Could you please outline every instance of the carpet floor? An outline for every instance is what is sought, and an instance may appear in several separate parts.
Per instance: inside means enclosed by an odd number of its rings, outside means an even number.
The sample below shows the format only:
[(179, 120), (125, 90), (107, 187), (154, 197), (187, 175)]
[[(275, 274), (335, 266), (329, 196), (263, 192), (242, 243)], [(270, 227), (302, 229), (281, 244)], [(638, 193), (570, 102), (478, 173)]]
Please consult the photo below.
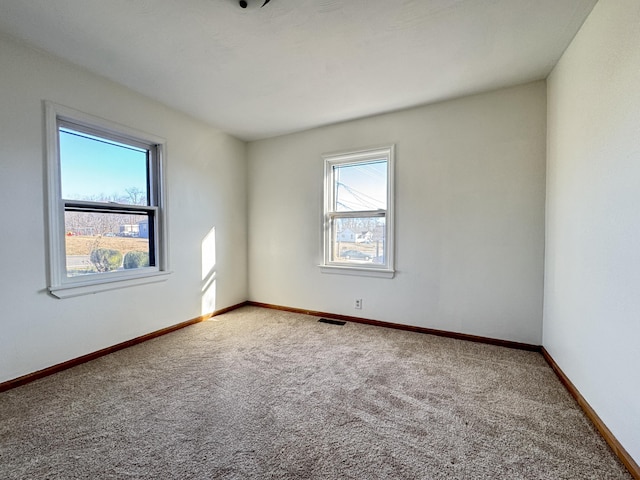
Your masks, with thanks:
[(245, 307), (0, 394), (0, 478), (8, 479), (397, 479), (632, 479), (538, 353), (352, 323), (340, 326), (317, 322), (315, 317), (254, 307)]

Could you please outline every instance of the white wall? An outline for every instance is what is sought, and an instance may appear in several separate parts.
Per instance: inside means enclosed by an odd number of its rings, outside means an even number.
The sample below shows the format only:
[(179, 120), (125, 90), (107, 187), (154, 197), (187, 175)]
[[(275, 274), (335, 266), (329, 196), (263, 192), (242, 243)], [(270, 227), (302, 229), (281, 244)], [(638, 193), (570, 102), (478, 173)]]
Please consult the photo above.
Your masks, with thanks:
[[(246, 236), (246, 145), (210, 127), (94, 75), (0, 37), (0, 227), (0, 381), (11, 379), (198, 316), (209, 311), (244, 301), (247, 295)], [(167, 140), (167, 193), (171, 275), (168, 282), (62, 300), (47, 295), (44, 186), (43, 99), (58, 103), (163, 137)], [(215, 265), (204, 273), (214, 282), (203, 300), (202, 242), (215, 227), (215, 242), (206, 242), (206, 249), (215, 248)], [(204, 258), (211, 258), (211, 252), (204, 251)]]
[[(253, 301), (362, 317), (536, 344), (541, 342), (543, 267), (546, 109), (546, 87), (543, 81), (512, 88), (251, 143), (248, 148), (249, 170), (249, 297)], [(396, 243), (397, 275), (393, 280), (321, 273), (317, 266), (321, 260), (321, 229), (323, 170), (321, 153), (396, 142)], [(363, 310), (353, 310), (354, 298), (363, 298)]]
[(543, 344), (581, 393), (636, 461), (640, 462), (640, 111), (640, 3), (636, 0), (600, 0), (548, 79), (548, 158), (545, 297)]

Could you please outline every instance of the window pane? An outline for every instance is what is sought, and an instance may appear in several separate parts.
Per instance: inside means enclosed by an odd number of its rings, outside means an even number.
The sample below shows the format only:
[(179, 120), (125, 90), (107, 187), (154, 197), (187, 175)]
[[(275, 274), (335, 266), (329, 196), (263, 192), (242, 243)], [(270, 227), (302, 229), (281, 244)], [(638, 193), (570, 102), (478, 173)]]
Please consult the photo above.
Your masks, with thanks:
[(333, 176), (335, 189), (334, 198), (335, 204), (333, 210), (339, 212), (387, 209), (387, 161), (383, 160), (352, 165), (348, 164), (333, 166)]
[(102, 212), (87, 212), (65, 211), (65, 234), (66, 268), (68, 277), (112, 271), (119, 271), (145, 267), (155, 264), (152, 257), (150, 261), (151, 243), (149, 232), (149, 223), (152, 219), (150, 214), (130, 212), (126, 214)]
[(331, 261), (359, 264), (385, 264), (385, 217), (364, 217), (362, 218), (335, 218), (331, 225), (332, 231)]
[(126, 145), (64, 128), (60, 128), (59, 133), (62, 198), (70, 200), (85, 200), (101, 202), (114, 202), (133, 205), (148, 205), (148, 194), (147, 167), (148, 151), (137, 147)]

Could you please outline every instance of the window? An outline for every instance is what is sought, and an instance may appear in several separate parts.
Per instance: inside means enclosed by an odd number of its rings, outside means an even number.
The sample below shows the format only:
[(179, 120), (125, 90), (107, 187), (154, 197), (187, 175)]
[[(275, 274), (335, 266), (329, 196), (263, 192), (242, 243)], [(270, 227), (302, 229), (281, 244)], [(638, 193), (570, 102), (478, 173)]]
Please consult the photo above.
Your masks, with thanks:
[(62, 298), (163, 280), (167, 271), (162, 172), (163, 140), (50, 102), (46, 102), (49, 232), (50, 292), (58, 298)]
[(393, 227), (393, 199), (394, 145), (373, 149), (324, 155), (325, 176), (324, 237), (324, 261), (321, 267), (325, 272), (358, 274), (372, 276), (393, 277), (394, 232)]

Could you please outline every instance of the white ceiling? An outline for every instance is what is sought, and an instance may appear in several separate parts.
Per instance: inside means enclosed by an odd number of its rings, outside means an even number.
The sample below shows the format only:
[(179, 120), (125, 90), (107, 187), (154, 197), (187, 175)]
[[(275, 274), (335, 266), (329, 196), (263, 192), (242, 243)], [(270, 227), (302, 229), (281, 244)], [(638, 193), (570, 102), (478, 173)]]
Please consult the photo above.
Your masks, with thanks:
[(262, 0), (250, 0), (248, 9), (241, 9), (235, 0), (0, 0), (0, 31), (81, 66), (203, 120), (242, 139), (253, 140), (545, 78), (598, 0), (273, 0), (261, 9)]

